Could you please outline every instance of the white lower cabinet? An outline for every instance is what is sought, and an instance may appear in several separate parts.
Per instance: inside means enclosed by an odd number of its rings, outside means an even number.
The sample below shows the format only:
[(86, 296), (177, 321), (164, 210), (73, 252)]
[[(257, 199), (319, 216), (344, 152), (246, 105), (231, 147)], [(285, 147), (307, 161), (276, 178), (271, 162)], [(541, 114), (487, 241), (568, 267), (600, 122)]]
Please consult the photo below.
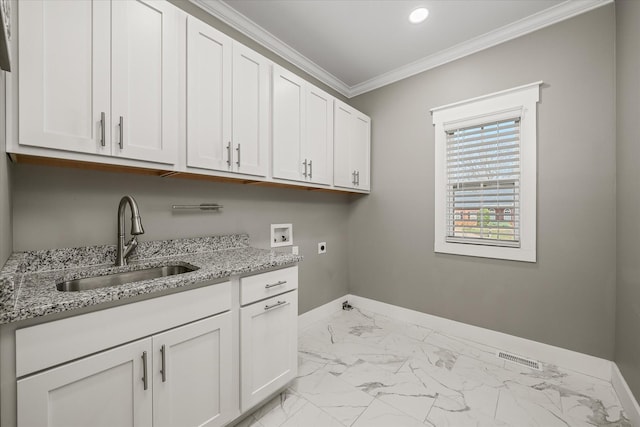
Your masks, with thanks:
[[(144, 339), (39, 373), (17, 382), (17, 417), (18, 426), (29, 427), (41, 426), (56, 427), (73, 427), (152, 426), (152, 399), (149, 376), (145, 374), (143, 355), (147, 357), (147, 368), (151, 357), (152, 347), (152, 339)], [(149, 380), (145, 391), (143, 377)]]
[(233, 414), (233, 405), (232, 394), (228, 392), (232, 387), (232, 372), (230, 368), (232, 361), (231, 313), (226, 313), (175, 329), (153, 337), (153, 427), (186, 426), (203, 426), (212, 427), (224, 425)]
[(240, 365), (241, 385), (241, 408), (243, 412), (250, 408), (281, 388), (294, 379), (297, 373), (297, 324), (298, 310), (297, 306), (298, 294), (297, 289), (241, 308), (240, 313), (241, 343), (241, 361)]
[(124, 345), (22, 379), (17, 381), (18, 425), (26, 427), (37, 426), (83, 427), (142, 426), (222, 426), (234, 416), (231, 395), (227, 392), (232, 386), (232, 374), (229, 368), (232, 358), (231, 313), (227, 312)]
[(286, 386), (297, 374), (298, 266), (294, 265), (243, 277), (235, 276), (222, 282), (215, 280), (208, 286), (17, 329), (15, 343), (17, 387), (16, 423), (18, 427), (183, 427), (200, 426), (215, 427), (227, 425)]

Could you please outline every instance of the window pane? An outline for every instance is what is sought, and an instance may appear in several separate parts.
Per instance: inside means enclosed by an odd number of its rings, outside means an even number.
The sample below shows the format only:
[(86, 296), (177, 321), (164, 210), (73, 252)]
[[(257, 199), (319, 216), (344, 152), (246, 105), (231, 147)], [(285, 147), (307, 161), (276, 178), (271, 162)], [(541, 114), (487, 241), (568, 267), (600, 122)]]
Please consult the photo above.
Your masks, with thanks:
[(519, 206), (520, 194), (520, 118), (493, 122), (447, 132), (447, 241), (487, 244), (502, 246), (519, 246), (520, 236)]

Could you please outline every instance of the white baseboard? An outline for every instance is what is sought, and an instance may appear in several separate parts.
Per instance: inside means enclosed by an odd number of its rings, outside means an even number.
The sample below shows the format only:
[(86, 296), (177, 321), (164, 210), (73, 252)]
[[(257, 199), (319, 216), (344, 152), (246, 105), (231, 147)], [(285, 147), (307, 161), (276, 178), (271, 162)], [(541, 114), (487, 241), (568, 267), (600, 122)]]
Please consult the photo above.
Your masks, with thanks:
[(298, 325), (299, 331), (303, 331), (313, 324), (330, 316), (342, 309), (342, 302), (346, 300), (348, 296), (345, 295), (316, 308), (299, 315), (298, 320)]
[(504, 350), (523, 356), (559, 366), (602, 379), (606, 381), (611, 381), (611, 361), (515, 336), (459, 322), (400, 307), (366, 298), (348, 294), (347, 298), (354, 307), (360, 308), (384, 315), (399, 320), (404, 321), (440, 331), (448, 334), (488, 345), (497, 349)]
[(621, 402), (623, 408), (630, 421), (632, 426), (640, 426), (640, 407), (638, 403), (630, 389), (617, 365), (612, 362), (612, 376), (611, 380), (613, 387)]

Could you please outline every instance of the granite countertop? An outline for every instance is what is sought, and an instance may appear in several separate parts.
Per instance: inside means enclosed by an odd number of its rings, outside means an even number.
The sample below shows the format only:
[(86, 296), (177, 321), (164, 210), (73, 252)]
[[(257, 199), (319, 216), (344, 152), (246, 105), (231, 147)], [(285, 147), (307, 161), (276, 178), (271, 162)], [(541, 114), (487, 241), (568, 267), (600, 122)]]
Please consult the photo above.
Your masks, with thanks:
[[(141, 242), (129, 258), (129, 266), (114, 267), (116, 247), (111, 245), (20, 252), (12, 254), (0, 272), (0, 325), (124, 299), (170, 289), (178, 288), (239, 274), (257, 272), (274, 267), (285, 266), (302, 260), (302, 256), (250, 247), (248, 234), (145, 242)], [(162, 266), (168, 264), (198, 267), (196, 271), (182, 274), (121, 285), (77, 292), (61, 292), (56, 289), (56, 284), (63, 281), (92, 276)]]

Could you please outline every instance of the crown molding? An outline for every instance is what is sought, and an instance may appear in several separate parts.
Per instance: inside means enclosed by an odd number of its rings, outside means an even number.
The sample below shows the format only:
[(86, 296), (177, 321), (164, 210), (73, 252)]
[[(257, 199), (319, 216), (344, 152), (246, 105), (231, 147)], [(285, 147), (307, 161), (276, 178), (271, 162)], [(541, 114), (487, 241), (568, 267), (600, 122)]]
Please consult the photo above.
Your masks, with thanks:
[(480, 36), (375, 77), (353, 86), (349, 86), (333, 75), (243, 15), (221, 0), (189, 0), (222, 21), (322, 82), (348, 98), (368, 92), (450, 62), (530, 33), (613, 2), (615, 0), (568, 0), (555, 6)]
[(357, 85), (350, 87), (349, 97), (353, 97), (379, 88), (439, 66), (478, 52), (519, 37), (605, 5), (613, 2), (615, 0), (568, 0), (553, 7), (540, 12), (449, 48), (373, 78)]
[(294, 65), (322, 82), (348, 98), (350, 91), (350, 87), (340, 80), (272, 34), (228, 5), (224, 2), (219, 0), (190, 0), (190, 1), (220, 20), (283, 58)]

